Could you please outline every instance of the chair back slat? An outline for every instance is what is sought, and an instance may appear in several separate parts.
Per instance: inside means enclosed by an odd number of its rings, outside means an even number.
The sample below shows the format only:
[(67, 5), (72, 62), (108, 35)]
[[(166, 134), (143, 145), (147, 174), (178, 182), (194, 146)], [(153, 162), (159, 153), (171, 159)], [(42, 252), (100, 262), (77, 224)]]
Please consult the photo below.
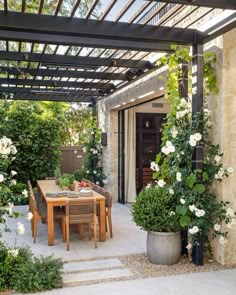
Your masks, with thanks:
[(77, 222), (81, 221), (88, 222), (93, 220), (94, 216), (95, 214), (96, 216), (96, 199), (94, 198), (88, 197), (85, 201), (84, 199), (70, 200), (68, 201), (66, 207), (66, 216), (68, 216), (71, 224), (71, 222)]

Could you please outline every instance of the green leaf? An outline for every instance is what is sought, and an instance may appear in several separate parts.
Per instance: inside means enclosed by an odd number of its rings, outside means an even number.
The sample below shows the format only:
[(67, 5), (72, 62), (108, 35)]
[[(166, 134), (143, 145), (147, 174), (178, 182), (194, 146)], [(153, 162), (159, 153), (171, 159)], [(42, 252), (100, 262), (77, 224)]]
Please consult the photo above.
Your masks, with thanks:
[(192, 219), (188, 216), (181, 216), (179, 221), (181, 226), (182, 227), (186, 227), (190, 224), (191, 220)]
[(204, 193), (205, 191), (205, 186), (202, 184), (196, 184), (193, 188), (194, 191), (200, 194)]
[(207, 172), (203, 172), (203, 179), (204, 181), (208, 181), (209, 179), (208, 173)]
[(161, 158), (161, 153), (159, 153), (156, 155), (155, 162), (158, 164)]
[(180, 215), (185, 215), (187, 213), (188, 209), (188, 207), (183, 205), (178, 205), (176, 208), (176, 213)]
[(186, 184), (189, 188), (193, 188), (193, 186), (196, 182), (196, 175), (192, 173), (186, 178), (185, 184), (186, 182)]

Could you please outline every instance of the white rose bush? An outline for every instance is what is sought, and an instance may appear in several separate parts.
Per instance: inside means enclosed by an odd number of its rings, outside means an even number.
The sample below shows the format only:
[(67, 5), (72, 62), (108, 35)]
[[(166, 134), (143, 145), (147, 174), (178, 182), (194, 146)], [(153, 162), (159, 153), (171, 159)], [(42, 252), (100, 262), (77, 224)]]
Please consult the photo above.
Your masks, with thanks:
[[(12, 185), (16, 184), (16, 180), (12, 179), (17, 175), (17, 172), (9, 169), (10, 166), (15, 157), (17, 150), (15, 146), (13, 145), (12, 140), (4, 136), (0, 140), (0, 227), (0, 237), (3, 230), (7, 231), (11, 230), (6, 226), (7, 218), (17, 218), (20, 214), (13, 211), (15, 197), (11, 189)], [(18, 235), (22, 235), (25, 231), (23, 223), (18, 222), (15, 229)], [(21, 194), (26, 198), (28, 198), (28, 193), (25, 189)], [(32, 216), (28, 216), (28, 220), (32, 220)]]
[[(178, 61), (179, 55), (175, 53), (176, 62), (172, 57), (165, 57), (165, 63), (171, 62), (173, 67), (174, 62), (174, 71), (170, 70), (167, 84), (169, 93), (167, 97), (170, 106), (170, 110), (167, 116), (162, 135), (162, 147), (154, 162), (151, 166), (156, 186), (160, 186), (164, 190), (174, 197), (176, 203), (175, 212), (179, 217), (179, 223), (182, 229), (188, 230), (188, 239), (189, 243), (186, 249), (191, 250), (192, 246), (197, 245), (199, 235), (209, 247), (211, 239), (218, 237), (221, 244), (227, 243), (227, 230), (234, 226), (236, 213), (230, 206), (229, 202), (218, 201), (212, 190), (212, 184), (223, 181), (227, 177), (234, 173), (233, 167), (223, 167), (223, 155), (220, 151), (219, 145), (213, 144), (210, 138), (211, 126), (210, 113), (205, 102), (204, 109), (200, 112), (193, 116), (191, 108), (191, 97), (185, 98), (179, 97), (178, 84)], [(193, 156), (196, 150), (200, 146), (203, 151), (203, 169), (194, 169), (192, 163)], [(187, 52), (183, 53), (183, 49), (180, 54), (182, 58), (191, 62), (191, 58)], [(158, 169), (152, 169), (158, 166)]]

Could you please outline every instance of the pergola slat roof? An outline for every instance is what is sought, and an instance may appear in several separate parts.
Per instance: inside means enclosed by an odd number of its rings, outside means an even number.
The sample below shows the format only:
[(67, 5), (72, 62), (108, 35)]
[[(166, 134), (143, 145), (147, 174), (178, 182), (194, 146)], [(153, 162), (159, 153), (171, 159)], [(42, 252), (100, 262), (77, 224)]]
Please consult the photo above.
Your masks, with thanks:
[[(74, 0), (71, 7), (67, 0), (53, 1), (50, 5), (42, 0), (35, 6), (29, 7), (27, 1), (22, 1), (18, 7), (11, 7), (12, 2), (5, 0), (0, 3), (0, 92), (10, 94), (11, 99), (33, 99), (88, 102), (95, 97), (99, 99), (122, 87), (140, 75), (147, 72), (153, 68), (153, 63), (160, 55), (171, 51), (171, 44), (178, 44), (189, 46), (194, 44), (205, 43), (222, 34), (236, 27), (236, 0), (186, 0), (154, 1), (128, 0), (124, 1), (116, 0), (105, 1), (93, 0), (88, 8), (83, 8), (83, 0)], [(199, 23), (204, 24), (205, 17), (215, 12), (226, 15), (220, 21), (204, 29), (199, 29)], [(194, 11), (198, 11), (196, 17)]]

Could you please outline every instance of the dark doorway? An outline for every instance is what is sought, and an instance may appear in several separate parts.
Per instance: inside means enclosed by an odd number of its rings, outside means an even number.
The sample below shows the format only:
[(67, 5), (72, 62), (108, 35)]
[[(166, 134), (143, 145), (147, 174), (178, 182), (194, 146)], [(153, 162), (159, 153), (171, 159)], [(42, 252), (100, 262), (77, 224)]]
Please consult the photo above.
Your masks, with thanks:
[(153, 180), (152, 176), (153, 172), (150, 168), (150, 164), (155, 158), (157, 153), (160, 152), (161, 146), (161, 127), (165, 117), (165, 114), (145, 113), (137, 113), (136, 116), (136, 180), (137, 194), (141, 191), (143, 187)]

